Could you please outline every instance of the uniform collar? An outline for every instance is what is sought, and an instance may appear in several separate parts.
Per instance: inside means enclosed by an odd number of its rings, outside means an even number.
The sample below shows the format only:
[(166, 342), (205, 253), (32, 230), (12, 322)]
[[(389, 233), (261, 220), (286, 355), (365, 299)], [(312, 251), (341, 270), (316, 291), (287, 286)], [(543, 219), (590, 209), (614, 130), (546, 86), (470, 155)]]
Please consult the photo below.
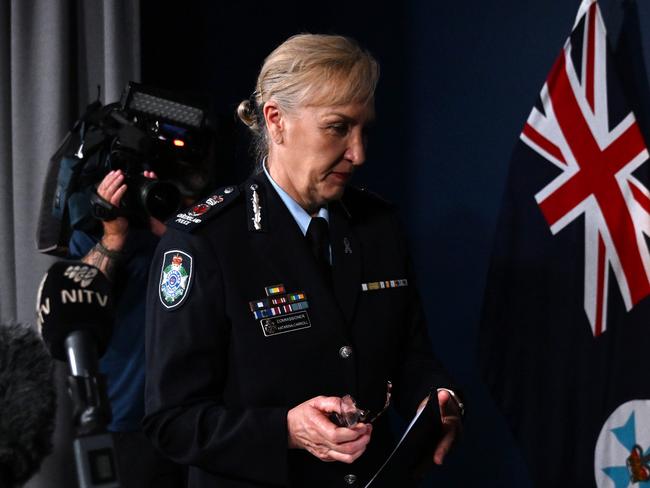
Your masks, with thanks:
[[(266, 167), (266, 158), (265, 158), (262, 165), (265, 174), (271, 184), (278, 194), (280, 198), (289, 211), (299, 227), (303, 235), (306, 235), (307, 229), (312, 217), (286, 192), (274, 181)], [(317, 216), (325, 218), (329, 225), (329, 212), (327, 207), (321, 207)]]

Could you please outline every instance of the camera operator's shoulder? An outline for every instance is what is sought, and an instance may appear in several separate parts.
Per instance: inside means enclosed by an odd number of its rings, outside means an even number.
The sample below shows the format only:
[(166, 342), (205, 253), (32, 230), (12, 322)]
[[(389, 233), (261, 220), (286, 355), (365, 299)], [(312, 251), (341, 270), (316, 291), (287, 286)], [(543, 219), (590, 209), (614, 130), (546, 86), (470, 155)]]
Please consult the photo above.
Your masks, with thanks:
[(233, 206), (243, 196), (240, 189), (236, 186), (230, 185), (218, 189), (210, 193), (210, 195), (178, 213), (166, 222), (166, 226), (189, 233), (193, 233), (210, 221), (214, 221), (218, 215), (223, 214), (226, 209)]

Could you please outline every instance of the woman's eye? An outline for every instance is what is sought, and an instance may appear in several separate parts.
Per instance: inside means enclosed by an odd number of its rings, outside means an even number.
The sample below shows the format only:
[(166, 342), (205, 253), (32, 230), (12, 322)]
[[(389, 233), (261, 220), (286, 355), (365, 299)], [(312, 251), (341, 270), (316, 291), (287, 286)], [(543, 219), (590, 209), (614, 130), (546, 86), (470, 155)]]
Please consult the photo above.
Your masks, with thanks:
[(346, 124), (333, 124), (329, 126), (330, 130), (331, 130), (338, 135), (345, 135), (348, 131), (348, 125)]

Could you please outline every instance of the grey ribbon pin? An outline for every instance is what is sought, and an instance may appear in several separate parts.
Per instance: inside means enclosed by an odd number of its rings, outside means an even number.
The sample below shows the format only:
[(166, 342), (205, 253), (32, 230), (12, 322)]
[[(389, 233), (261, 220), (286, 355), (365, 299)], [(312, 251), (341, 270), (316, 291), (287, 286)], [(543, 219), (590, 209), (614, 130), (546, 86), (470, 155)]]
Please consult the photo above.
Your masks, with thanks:
[(344, 245), (344, 253), (347, 254), (352, 254), (352, 251), (349, 239), (347, 238), (349, 237), (344, 237), (343, 241)]

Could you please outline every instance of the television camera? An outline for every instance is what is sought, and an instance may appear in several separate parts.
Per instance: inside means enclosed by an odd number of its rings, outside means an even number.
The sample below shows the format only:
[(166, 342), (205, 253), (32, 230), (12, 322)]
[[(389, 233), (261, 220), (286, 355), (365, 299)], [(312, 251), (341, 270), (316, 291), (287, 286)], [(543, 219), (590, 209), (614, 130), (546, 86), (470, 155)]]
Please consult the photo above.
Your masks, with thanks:
[[(37, 232), (37, 247), (40, 252), (62, 256), (66, 256), (68, 240), (73, 229), (95, 232), (101, 220), (111, 220), (117, 217), (126, 217), (134, 227), (147, 227), (150, 216), (162, 221), (172, 216), (182, 205), (184, 196), (196, 198), (213, 176), (208, 160), (214, 133), (207, 121), (205, 104), (161, 89), (130, 82), (125, 89), (120, 101), (103, 106), (98, 100), (90, 104), (83, 115), (75, 123), (51, 159), (46, 178)], [(109, 172), (118, 169), (124, 173), (127, 190), (118, 208), (96, 195), (96, 187)], [(150, 179), (143, 176), (143, 171), (154, 171), (159, 179)]]

